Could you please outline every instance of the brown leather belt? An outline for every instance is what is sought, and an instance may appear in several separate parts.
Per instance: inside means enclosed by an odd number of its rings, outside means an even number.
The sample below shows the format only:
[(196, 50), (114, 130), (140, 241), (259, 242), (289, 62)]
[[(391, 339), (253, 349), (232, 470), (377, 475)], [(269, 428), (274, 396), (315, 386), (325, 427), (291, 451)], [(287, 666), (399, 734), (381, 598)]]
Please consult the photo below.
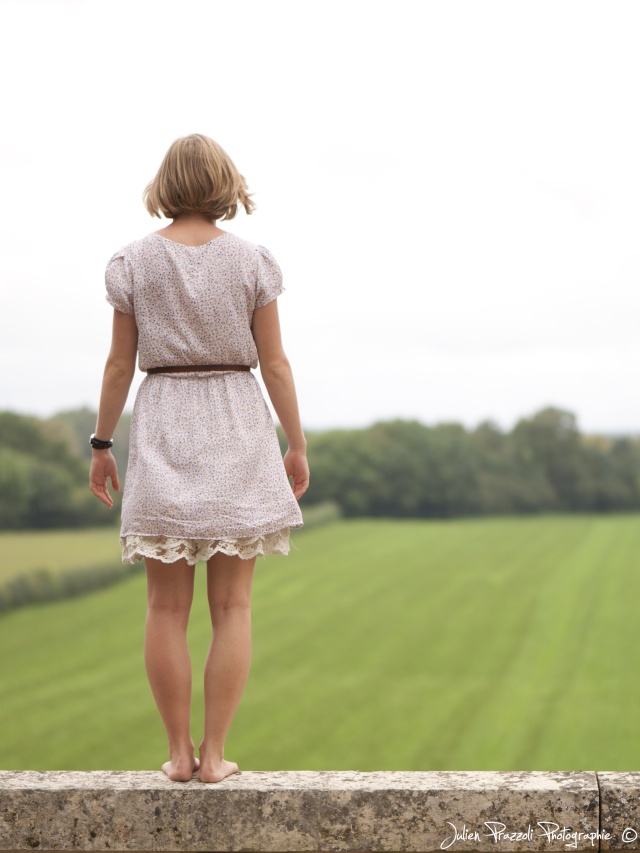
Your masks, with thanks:
[(218, 364), (216, 365), (199, 365), (156, 367), (147, 369), (147, 374), (166, 373), (174, 373), (204, 371), (226, 371), (230, 370), (243, 371), (248, 371), (251, 369), (249, 365), (240, 365)]

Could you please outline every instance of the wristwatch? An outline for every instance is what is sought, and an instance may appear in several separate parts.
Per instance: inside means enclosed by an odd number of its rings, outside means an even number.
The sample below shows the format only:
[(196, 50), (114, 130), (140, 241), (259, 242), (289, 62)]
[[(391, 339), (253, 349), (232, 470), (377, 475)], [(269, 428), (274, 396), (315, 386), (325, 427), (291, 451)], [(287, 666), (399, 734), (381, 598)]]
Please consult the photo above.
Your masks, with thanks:
[(95, 449), (110, 449), (113, 445), (113, 439), (107, 441), (98, 439), (94, 433), (90, 438), (90, 442), (91, 446)]

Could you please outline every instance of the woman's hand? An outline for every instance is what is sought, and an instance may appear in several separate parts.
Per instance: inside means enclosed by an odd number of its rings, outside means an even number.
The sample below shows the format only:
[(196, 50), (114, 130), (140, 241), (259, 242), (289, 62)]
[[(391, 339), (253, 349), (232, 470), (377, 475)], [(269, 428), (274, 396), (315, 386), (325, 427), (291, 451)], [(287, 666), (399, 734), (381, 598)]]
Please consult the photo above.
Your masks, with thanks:
[(293, 477), (293, 482), (292, 487), (294, 495), (297, 500), (305, 493), (308, 487), (310, 478), (308, 462), (305, 451), (288, 449), (284, 457), (284, 464), (287, 475)]
[(116, 461), (111, 450), (94, 450), (92, 452), (92, 460), (90, 472), (90, 486), (93, 493), (106, 505), (111, 508), (113, 505), (113, 500), (108, 490), (107, 485), (108, 478), (111, 477), (113, 489), (117, 491), (120, 489)]

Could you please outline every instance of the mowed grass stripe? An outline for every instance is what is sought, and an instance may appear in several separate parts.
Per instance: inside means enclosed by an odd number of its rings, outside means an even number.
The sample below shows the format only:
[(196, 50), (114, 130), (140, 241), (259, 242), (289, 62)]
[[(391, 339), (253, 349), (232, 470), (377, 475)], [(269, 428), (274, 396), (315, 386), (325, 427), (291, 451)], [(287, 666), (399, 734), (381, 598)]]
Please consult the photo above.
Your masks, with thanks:
[[(640, 515), (471, 519), (450, 521), (348, 520), (305, 532), (288, 557), (258, 558), (254, 586), (252, 671), (225, 753), (246, 769), (629, 769), (638, 763), (640, 748), (629, 738), (637, 705), (635, 691), (626, 702), (619, 699), (637, 666), (637, 600)], [(144, 575), (80, 599), (12, 612), (0, 620), (2, 702), (0, 706), (0, 766), (6, 769), (155, 769), (166, 759), (166, 739), (145, 677), (142, 646), (146, 600)], [(189, 637), (194, 669), (193, 737), (201, 737), (202, 671), (210, 637), (204, 566), (199, 566)], [(604, 696), (595, 692), (594, 675), (606, 678)], [(609, 725), (608, 736), (599, 731), (603, 721)]]
[[(458, 745), (458, 753), (467, 756), (471, 743), (476, 762), (486, 762), (490, 755), (498, 764), (508, 756), (515, 770), (521, 767), (522, 755), (534, 755), (539, 747), (538, 732), (548, 730), (554, 710), (552, 698), (566, 679), (567, 667), (558, 661), (568, 656), (568, 636), (579, 634), (576, 614), (568, 619), (563, 612), (566, 606), (566, 589), (576, 596), (581, 584), (581, 573), (589, 575), (590, 564), (582, 562), (579, 574), (573, 571), (576, 551), (580, 552), (591, 537), (593, 526), (585, 526), (585, 519), (571, 518), (564, 536), (543, 537), (543, 547), (530, 552), (531, 562), (524, 572), (512, 571), (505, 592), (500, 595), (496, 616), (501, 612), (507, 616), (504, 625), (496, 622), (495, 629), (502, 645), (510, 647), (494, 657), (497, 664), (493, 677), (489, 681), (482, 706), (478, 707), (468, 728), (463, 732)], [(559, 528), (550, 526), (549, 530), (557, 534)], [(509, 622), (510, 613), (516, 615), (516, 620)], [(510, 624), (510, 631), (503, 630), (506, 624)]]
[[(592, 551), (593, 571), (591, 580), (582, 578), (583, 595), (576, 595), (572, 605), (582, 616), (582, 633), (579, 659), (571, 663), (572, 676), (564, 681), (557, 714), (552, 715), (549, 740), (540, 749), (541, 761), (549, 754), (552, 741), (562, 739), (563, 748), (574, 753), (580, 750), (587, 753), (590, 763), (584, 765), (585, 769), (604, 769), (611, 760), (619, 770), (636, 770), (638, 765), (637, 711), (640, 700), (640, 688), (635, 677), (640, 638), (640, 527), (637, 523), (616, 530), (603, 526), (595, 529), (593, 535), (599, 534), (598, 548)], [(590, 614), (587, 618), (587, 602), (591, 603)]]
[[(325, 645), (324, 663), (328, 673), (342, 673), (342, 680), (333, 680), (332, 695), (323, 699), (308, 692), (305, 709), (311, 716), (322, 708), (316, 727), (323, 738), (343, 736), (344, 745), (364, 727), (376, 735), (376, 753), (392, 766), (398, 759), (398, 742), (406, 741), (401, 766), (442, 768), (448, 766), (449, 754), (457, 745), (461, 728), (467, 725), (482, 694), (492, 689), (494, 672), (503, 670), (505, 657), (511, 656), (521, 617), (516, 606), (502, 614), (496, 604), (491, 575), (477, 566), (491, 561), (492, 522), (487, 526), (471, 522), (437, 523), (377, 522), (379, 532), (386, 526), (390, 534), (369, 558), (367, 567), (352, 576), (362, 598), (373, 606), (350, 607), (348, 632), (329, 621), (323, 610), (309, 630), (323, 638)], [(518, 578), (515, 568), (527, 569), (529, 560), (549, 547), (549, 540), (557, 536), (557, 526), (545, 525), (545, 536), (527, 520), (515, 520), (510, 524), (509, 549), (502, 540), (502, 574)], [(493, 640), (503, 641), (504, 649), (495, 651), (490, 647)], [(346, 633), (349, 640), (360, 635), (362, 642), (343, 644)], [(332, 607), (342, 621), (340, 602)], [(526, 604), (526, 595), (520, 599), (521, 610)], [(487, 654), (478, 655), (484, 645)], [(482, 673), (488, 662), (490, 671)]]

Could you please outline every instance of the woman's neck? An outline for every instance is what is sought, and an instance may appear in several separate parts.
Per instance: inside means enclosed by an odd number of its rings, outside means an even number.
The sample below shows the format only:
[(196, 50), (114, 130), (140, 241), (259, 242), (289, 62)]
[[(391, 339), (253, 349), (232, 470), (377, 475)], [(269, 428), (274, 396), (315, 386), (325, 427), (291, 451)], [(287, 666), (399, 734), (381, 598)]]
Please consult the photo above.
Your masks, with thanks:
[(154, 233), (167, 236), (180, 242), (188, 244), (201, 244), (220, 236), (226, 232), (217, 227), (216, 223), (201, 214), (183, 214), (174, 219), (171, 224)]

